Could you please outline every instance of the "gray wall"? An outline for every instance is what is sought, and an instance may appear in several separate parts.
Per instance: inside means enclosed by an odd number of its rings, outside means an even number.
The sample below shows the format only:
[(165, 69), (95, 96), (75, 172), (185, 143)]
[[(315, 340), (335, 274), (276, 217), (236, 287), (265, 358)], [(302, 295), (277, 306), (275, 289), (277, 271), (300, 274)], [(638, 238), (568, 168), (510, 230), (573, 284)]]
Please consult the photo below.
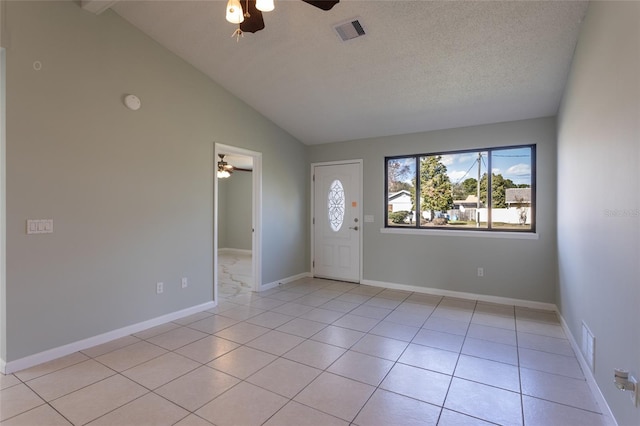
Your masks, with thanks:
[(218, 244), (218, 248), (228, 248), (246, 250), (252, 250), (252, 173), (240, 171), (235, 171), (230, 178), (222, 179), (218, 179), (218, 189), (219, 193), (218, 204), (218, 226), (220, 238)]
[[(308, 171), (307, 148), (199, 72), (163, 48), (110, 11), (97, 16), (81, 10), (76, 2), (8, 2), (4, 11), (7, 27), (3, 39), (7, 48), (7, 258), (5, 359), (10, 361), (212, 300), (212, 282), (214, 142), (219, 142), (263, 153), (263, 216), (264, 282), (273, 282), (308, 270)], [(54, 234), (25, 235), (25, 220), (54, 218)], [(136, 93), (142, 100), (142, 109), (134, 112), (123, 107), (122, 98), (127, 93)], [(165, 283), (164, 295), (154, 294), (157, 280)], [(189, 277), (189, 288), (180, 290), (180, 277)], [(35, 60), (43, 63), (40, 72), (32, 68)]]
[[(400, 284), (551, 303), (555, 301), (556, 261), (555, 201), (556, 153), (556, 127), (554, 118), (530, 120), (398, 136), (360, 140), (343, 143), (311, 146), (310, 153), (312, 162), (316, 162), (360, 158), (364, 160), (363, 199), (365, 215), (374, 215), (376, 223), (363, 223), (364, 279)], [(537, 220), (538, 240), (522, 240), (475, 237), (428, 235), (393, 235), (381, 233), (386, 205), (384, 198), (384, 156), (422, 153), (438, 151), (524, 144), (537, 144)], [(485, 277), (477, 277), (477, 267), (484, 267)]]
[(580, 341), (582, 320), (586, 323), (596, 337), (595, 376), (600, 388), (620, 425), (640, 425), (640, 409), (633, 406), (627, 393), (620, 392), (613, 385), (613, 368), (628, 368), (636, 378), (640, 378), (640, 322), (638, 315), (640, 304), (640, 150), (640, 2), (591, 2), (583, 25), (558, 121), (558, 212), (571, 211), (575, 214), (558, 214), (558, 239), (559, 273), (558, 305), (574, 336)]

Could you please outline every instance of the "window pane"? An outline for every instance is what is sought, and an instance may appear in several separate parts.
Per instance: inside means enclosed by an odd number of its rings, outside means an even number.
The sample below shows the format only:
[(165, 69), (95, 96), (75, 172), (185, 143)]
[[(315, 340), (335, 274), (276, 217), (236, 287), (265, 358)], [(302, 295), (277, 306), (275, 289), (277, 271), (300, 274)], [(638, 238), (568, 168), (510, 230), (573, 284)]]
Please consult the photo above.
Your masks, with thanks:
[[(478, 184), (478, 178), (486, 174), (487, 164), (487, 152), (463, 152), (421, 157), (420, 166), (423, 226), (432, 227), (454, 227), (458, 229), (487, 227), (485, 206), (486, 200), (486, 185)], [(478, 222), (479, 213), (481, 223)]]
[(415, 221), (415, 178), (416, 174), (415, 167), (415, 157), (410, 157), (406, 158), (387, 159), (387, 208), (388, 226), (416, 226)]
[(531, 230), (532, 182), (532, 147), (515, 148), (492, 151), (491, 164), (492, 169), (491, 178), (491, 190), (492, 194), (491, 211), (491, 227), (497, 230)]
[(343, 185), (339, 180), (334, 180), (330, 186), (327, 198), (327, 206), (328, 218), (331, 229), (335, 232), (340, 230), (344, 220), (345, 210), (345, 197)]

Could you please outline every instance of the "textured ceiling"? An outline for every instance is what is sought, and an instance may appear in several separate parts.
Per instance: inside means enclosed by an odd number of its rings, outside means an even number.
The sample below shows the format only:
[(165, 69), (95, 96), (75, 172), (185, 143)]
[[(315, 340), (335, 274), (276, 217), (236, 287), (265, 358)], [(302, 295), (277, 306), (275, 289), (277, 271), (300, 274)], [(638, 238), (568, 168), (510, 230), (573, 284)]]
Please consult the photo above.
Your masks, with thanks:
[[(587, 2), (575, 1), (470, 1), (363, 1), (343, 0), (328, 13), (298, 0), (275, 0), (275, 11), (264, 14), (266, 29), (254, 34), (247, 34), (237, 42), (231, 35), (236, 27), (224, 20), (226, 1), (119, 1), (111, 9), (161, 44), (200, 70), (305, 144), (317, 144), (555, 115), (558, 109)], [(358, 17), (367, 35), (342, 43), (332, 26)]]

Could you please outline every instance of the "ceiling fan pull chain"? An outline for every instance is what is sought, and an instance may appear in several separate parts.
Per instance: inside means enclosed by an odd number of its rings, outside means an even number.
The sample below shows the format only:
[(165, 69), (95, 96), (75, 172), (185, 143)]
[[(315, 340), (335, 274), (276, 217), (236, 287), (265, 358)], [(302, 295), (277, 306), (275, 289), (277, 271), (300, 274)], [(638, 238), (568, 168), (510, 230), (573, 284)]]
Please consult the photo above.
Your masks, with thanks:
[(231, 38), (235, 37), (238, 39), (235, 41), (239, 42), (239, 38), (242, 37), (244, 37), (244, 33), (243, 32), (240, 28), (240, 25), (238, 25), (238, 27), (233, 33), (231, 36)]

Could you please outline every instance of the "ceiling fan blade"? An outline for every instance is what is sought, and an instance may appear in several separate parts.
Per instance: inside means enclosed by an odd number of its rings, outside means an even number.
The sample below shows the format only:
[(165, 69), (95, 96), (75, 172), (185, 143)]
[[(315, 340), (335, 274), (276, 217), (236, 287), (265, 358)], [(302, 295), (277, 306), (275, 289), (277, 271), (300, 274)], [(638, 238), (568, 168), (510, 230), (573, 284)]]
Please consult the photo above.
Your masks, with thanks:
[[(265, 28), (262, 12), (256, 8), (256, 0), (241, 0), (241, 2), (245, 16), (244, 21), (240, 25), (240, 29), (244, 32), (249, 32), (254, 33), (261, 30)], [(247, 5), (248, 9), (249, 16), (247, 18)]]
[(307, 3), (323, 10), (327, 11), (331, 9), (338, 3), (339, 3), (339, 0), (301, 0)]

